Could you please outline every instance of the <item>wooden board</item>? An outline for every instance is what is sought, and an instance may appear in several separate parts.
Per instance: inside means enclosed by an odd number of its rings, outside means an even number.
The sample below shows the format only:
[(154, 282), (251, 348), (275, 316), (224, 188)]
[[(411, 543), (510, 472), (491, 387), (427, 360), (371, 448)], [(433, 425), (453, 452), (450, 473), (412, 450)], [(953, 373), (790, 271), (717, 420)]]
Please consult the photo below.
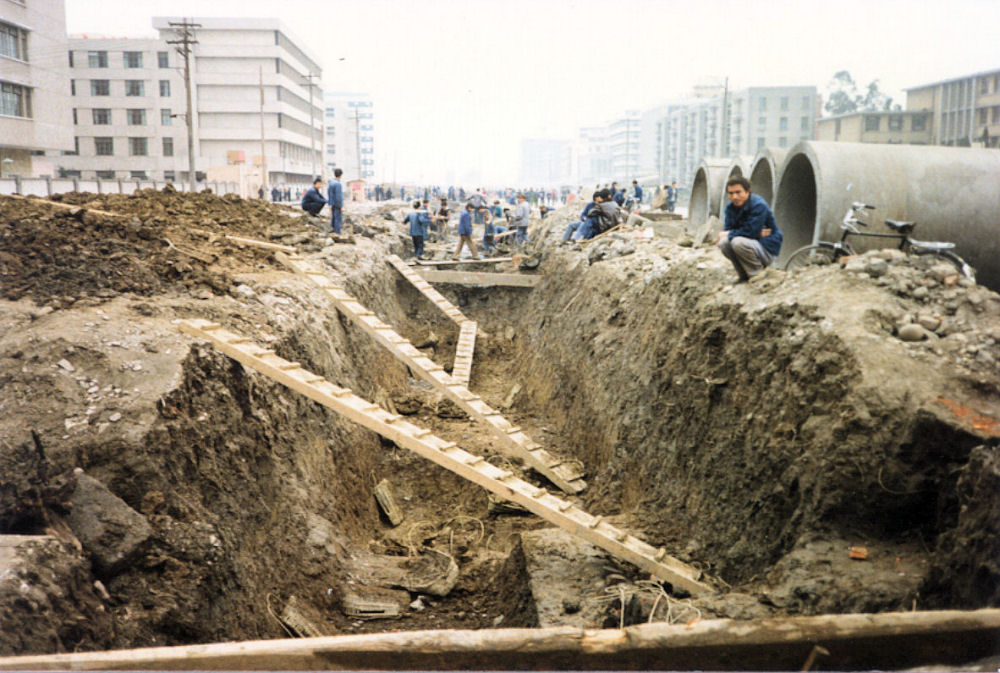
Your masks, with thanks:
[(417, 266), (456, 266), (474, 264), (484, 264), (508, 262), (514, 261), (512, 257), (499, 257), (491, 258), (481, 257), (477, 259), (443, 260), (418, 260), (416, 263)]
[(542, 276), (509, 273), (472, 272), (446, 271), (420, 268), (416, 270), (423, 279), (433, 283), (447, 283), (469, 285), (523, 287), (534, 287), (540, 280)]
[(800, 670), (817, 644), (830, 653), (816, 657), (814, 670), (896, 670), (941, 664), (948, 670), (961, 670), (960, 666), (996, 654), (1000, 648), (1000, 609), (986, 609), (973, 611), (947, 611), (781, 617), (754, 621), (715, 619), (676, 625), (652, 623), (618, 629), (588, 630), (575, 627), (509, 629), (405, 631), (302, 639), (281, 639), (0, 658), (0, 671), (41, 670), (386, 670)]
[(76, 209), (104, 216), (119, 217), (125, 217), (121, 213), (117, 213), (103, 210), (94, 209), (81, 205), (68, 204), (38, 197), (31, 197), (15, 194), (4, 195), (5, 196), (11, 198), (30, 201), (66, 210), (72, 210)]
[(226, 234), (225, 238), (238, 244), (290, 253), (295, 253), (298, 251), (294, 247), (257, 240), (234, 236)]
[(477, 323), (472, 320), (461, 323), (459, 336), (456, 347), (456, 353), (453, 366), (452, 375), (456, 380), (468, 386), (470, 381), (477, 330)]
[(396, 255), (389, 255), (386, 260), (432, 303), (440, 309), (456, 324), (460, 325), (468, 320), (466, 316), (424, 279), (415, 270)]
[(624, 560), (631, 562), (660, 579), (695, 594), (711, 593), (712, 587), (702, 581), (701, 571), (667, 555), (664, 549), (657, 549), (624, 531), (605, 522), (602, 516), (592, 516), (572, 503), (519, 478), (510, 471), (496, 466), (434, 435), (430, 431), (410, 423), (405, 417), (390, 412), (304, 369), (297, 363), (292, 363), (211, 321), (200, 319), (176, 320), (181, 332), (209, 341), (224, 354), (339, 413), (368, 429), (373, 431), (503, 498), (517, 503), (550, 522)]
[(480, 398), (418, 350), (388, 324), (383, 322), (340, 286), (332, 282), (323, 271), (300, 256), (289, 256), (279, 252), (275, 258), (293, 271), (312, 281), (330, 297), (339, 311), (382, 345), (417, 376), (430, 384), (475, 420), (485, 424), (499, 441), (501, 448), (544, 476), (561, 489), (569, 493), (580, 493), (586, 486), (583, 475), (572, 463), (565, 462), (549, 453)]

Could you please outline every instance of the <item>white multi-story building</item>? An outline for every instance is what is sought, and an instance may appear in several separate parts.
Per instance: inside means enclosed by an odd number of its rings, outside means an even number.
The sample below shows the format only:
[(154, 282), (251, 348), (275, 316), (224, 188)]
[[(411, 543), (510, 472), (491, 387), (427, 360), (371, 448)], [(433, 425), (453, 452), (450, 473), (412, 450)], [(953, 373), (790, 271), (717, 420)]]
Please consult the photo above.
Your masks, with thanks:
[(608, 126), (607, 136), (611, 167), (611, 178), (617, 178), (620, 183), (622, 180), (629, 181), (639, 174), (641, 117), (638, 110), (628, 110), (624, 116), (611, 122)]
[(69, 41), (73, 123), (77, 152), (73, 155), (60, 157), (59, 172), (64, 177), (115, 179), (145, 179), (173, 181), (186, 179), (188, 169), (185, 118), (185, 90), (177, 53), (163, 41), (152, 39), (113, 39), (72, 37)]
[(0, 176), (54, 176), (53, 157), (46, 156), (46, 152), (74, 150), (69, 78), (66, 56), (65, 4), (63, 0), (0, 0)]
[(572, 144), (569, 140), (549, 139), (526, 139), (521, 141), (521, 157), (520, 184), (525, 187), (552, 187), (567, 183), (571, 180), (573, 163), (572, 158)]
[(324, 122), (323, 155), (327, 176), (331, 175), (335, 167), (344, 170), (344, 178), (350, 180), (360, 178), (369, 181), (375, 180), (375, 115), (374, 104), (369, 94), (342, 92), (325, 92), (324, 97)]
[(578, 184), (587, 184), (607, 181), (611, 173), (611, 162), (608, 143), (608, 126), (592, 126), (579, 128), (575, 151), (576, 157), (574, 179)]

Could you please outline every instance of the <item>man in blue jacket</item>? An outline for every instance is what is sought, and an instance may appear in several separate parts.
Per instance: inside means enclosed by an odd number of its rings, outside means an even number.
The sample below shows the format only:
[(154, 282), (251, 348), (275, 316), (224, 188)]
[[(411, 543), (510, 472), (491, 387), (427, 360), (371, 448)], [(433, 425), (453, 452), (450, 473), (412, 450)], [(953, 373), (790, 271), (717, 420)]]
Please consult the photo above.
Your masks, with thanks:
[(414, 210), (407, 215), (405, 222), (407, 222), (409, 227), (409, 234), (413, 242), (414, 248), (414, 254), (417, 259), (422, 259), (424, 251), (424, 243), (430, 222), (430, 218), (427, 212), (422, 209), (422, 203), (418, 200), (413, 203)]
[(313, 216), (317, 216), (327, 202), (320, 193), (319, 190), (322, 184), (321, 178), (316, 178), (313, 183), (313, 187), (306, 191), (301, 200), (301, 206), (304, 211)]
[(726, 183), (726, 191), (730, 204), (726, 206), (724, 230), (720, 232), (718, 246), (723, 255), (731, 261), (739, 276), (739, 282), (745, 282), (771, 264), (779, 255), (783, 237), (771, 210), (764, 199), (750, 191), (751, 187), (749, 180), (740, 177), (731, 179)]
[(639, 208), (642, 202), (643, 196), (643, 191), (642, 187), (638, 184), (637, 180), (633, 180), (633, 193), (634, 207)]
[(341, 234), (342, 228), (343, 188), (340, 179), (343, 173), (342, 169), (336, 168), (334, 171), (334, 179), (329, 184), (327, 198), (331, 208), (331, 226), (335, 234)]

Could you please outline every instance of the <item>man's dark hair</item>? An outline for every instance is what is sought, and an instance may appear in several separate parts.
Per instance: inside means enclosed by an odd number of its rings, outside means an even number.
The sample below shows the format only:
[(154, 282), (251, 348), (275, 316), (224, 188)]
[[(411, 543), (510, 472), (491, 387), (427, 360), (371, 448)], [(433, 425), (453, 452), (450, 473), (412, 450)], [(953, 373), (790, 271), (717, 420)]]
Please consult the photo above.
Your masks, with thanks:
[(343, 174), (343, 170), (339, 168), (335, 168), (337, 169), (334, 169), (334, 175), (336, 178), (340, 178)]
[(632, 183), (634, 185), (638, 184), (637, 183), (637, 180), (633, 180)]
[(471, 211), (475, 209), (475, 208), (472, 203), (467, 203), (466, 206), (466, 210)]
[(320, 177), (316, 177), (313, 182), (314, 186), (315, 185), (318, 183), (322, 183), (322, 179)]
[(413, 206), (414, 208), (419, 210), (422, 204), (421, 205), (421, 201), (417, 200), (413, 202)]
[(751, 190), (751, 183), (747, 178), (743, 177), (735, 177), (728, 180), (726, 184), (727, 191), (730, 186), (741, 186), (749, 193)]
[(602, 193), (600, 190), (599, 191), (595, 191), (592, 196), (592, 200), (593, 200), (600, 196), (603, 198)]
[(612, 197), (611, 191), (608, 189), (603, 189), (605, 190), (601, 190), (600, 196), (606, 201), (610, 200)]

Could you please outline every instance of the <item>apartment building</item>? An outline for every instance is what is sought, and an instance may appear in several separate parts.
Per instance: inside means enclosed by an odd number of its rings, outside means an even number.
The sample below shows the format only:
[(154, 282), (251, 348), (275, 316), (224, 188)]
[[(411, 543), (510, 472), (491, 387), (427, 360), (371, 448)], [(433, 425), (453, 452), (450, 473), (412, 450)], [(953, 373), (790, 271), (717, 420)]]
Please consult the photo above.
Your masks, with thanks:
[(369, 94), (345, 92), (326, 92), (323, 99), (324, 115), (323, 155), (326, 175), (330, 176), (335, 168), (341, 168), (344, 172), (344, 179), (351, 180), (360, 178), (368, 181), (374, 181), (376, 173), (375, 150), (375, 139), (376, 127), (374, 102)]
[(575, 160), (571, 165), (569, 174), (571, 183), (576, 182), (580, 184), (596, 183), (606, 181), (611, 174), (611, 164), (607, 126), (592, 126), (579, 128), (573, 150)]
[(640, 160), (640, 135), (642, 123), (641, 115), (638, 110), (628, 110), (623, 117), (614, 120), (608, 125), (607, 138), (608, 150), (610, 157), (611, 176), (616, 176), (622, 180), (630, 180), (638, 175)]
[(957, 78), (906, 89), (906, 111), (928, 111), (933, 117), (932, 144), (962, 146), (982, 145), (993, 148), (1000, 148), (1000, 69), (981, 72)]
[(59, 174), (63, 177), (121, 179), (186, 180), (188, 169), (185, 112), (185, 92), (180, 58), (170, 45), (156, 39), (113, 39), (74, 37), (69, 39), (68, 54), (72, 100), (72, 120), (76, 146), (75, 152), (59, 159)]
[(819, 119), (816, 124), (816, 140), (893, 144), (901, 143), (905, 144), (924, 145), (933, 143), (933, 123), (932, 114), (928, 111), (877, 111), (845, 114)]
[(47, 153), (74, 150), (69, 78), (66, 54), (66, 32), (65, 5), (63, 0), (0, 0), (0, 176), (54, 176), (54, 165)]
[(521, 144), (521, 165), (519, 177), (520, 184), (526, 187), (549, 187), (564, 183), (569, 180), (573, 170), (572, 151), (572, 144), (570, 140), (552, 139), (524, 139)]

